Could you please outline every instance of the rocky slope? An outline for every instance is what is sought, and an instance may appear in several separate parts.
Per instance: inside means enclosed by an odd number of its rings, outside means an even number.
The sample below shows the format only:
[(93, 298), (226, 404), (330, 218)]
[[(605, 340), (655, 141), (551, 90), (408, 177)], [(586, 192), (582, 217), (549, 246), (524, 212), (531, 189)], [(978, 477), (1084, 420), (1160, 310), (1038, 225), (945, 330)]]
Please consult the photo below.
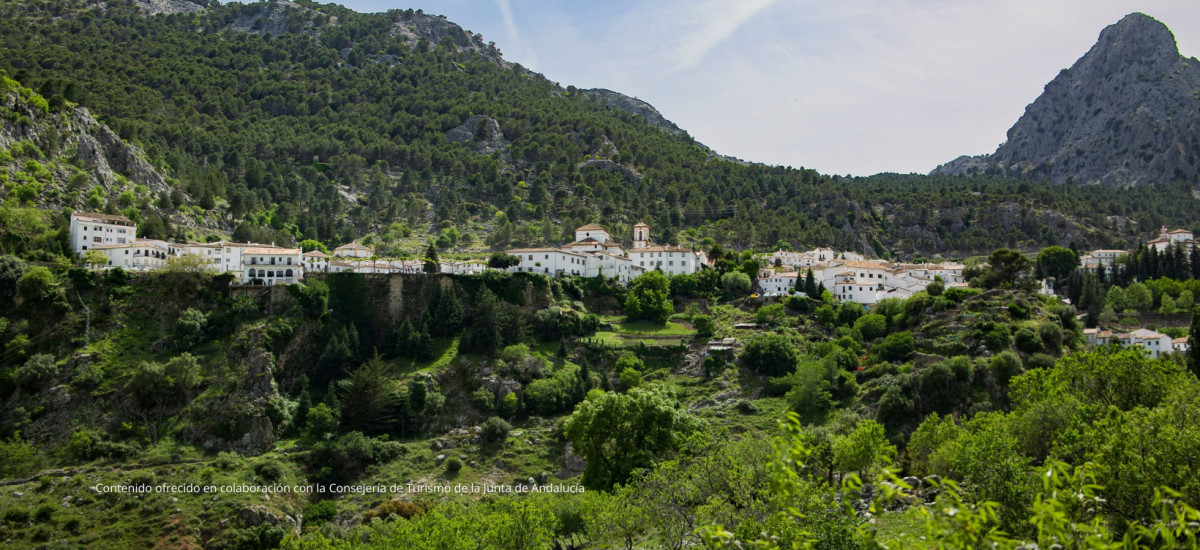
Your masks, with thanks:
[[(191, 204), (188, 196), (149, 162), (141, 148), (125, 141), (113, 130), (93, 117), (87, 108), (49, 102), (35, 92), (6, 77), (0, 77), (4, 79), (0, 92), (0, 156), (0, 178), (5, 184), (0, 193), (1, 198), (17, 192), (23, 201), (45, 209), (110, 210), (115, 212), (124, 207), (136, 206), (142, 216), (157, 215), (186, 226), (213, 225), (181, 212), (175, 208)], [(165, 205), (160, 199), (173, 195), (179, 204)]]
[(1062, 183), (1126, 186), (1169, 181), (1195, 181), (1200, 174), (1200, 60), (1180, 56), (1172, 33), (1164, 24), (1142, 13), (1133, 13), (1103, 30), (1097, 43), (1077, 62), (1053, 79), (1039, 98), (1029, 105), (1017, 123), (1008, 131), (1007, 140), (991, 155), (959, 158), (935, 169), (932, 175), (954, 175), (981, 172)]

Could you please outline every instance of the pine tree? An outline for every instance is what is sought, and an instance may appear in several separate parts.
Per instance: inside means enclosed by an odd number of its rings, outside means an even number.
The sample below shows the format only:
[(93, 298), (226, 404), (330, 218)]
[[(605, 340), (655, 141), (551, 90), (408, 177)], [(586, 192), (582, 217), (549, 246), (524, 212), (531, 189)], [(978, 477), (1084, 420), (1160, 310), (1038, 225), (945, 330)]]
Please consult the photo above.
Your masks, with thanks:
[(393, 331), (393, 337), (392, 346), (394, 355), (400, 357), (412, 357), (413, 345), (414, 329), (412, 323), (406, 319)]
[(464, 307), (460, 298), (453, 288), (439, 288), (434, 298), (435, 304), (431, 309), (435, 312), (433, 319), (432, 333), (437, 336), (443, 337), (451, 335), (462, 326), (464, 315)]
[(423, 267), (423, 271), (428, 274), (435, 274), (440, 272), (440, 267), (437, 252), (433, 242), (430, 242), (426, 250)]

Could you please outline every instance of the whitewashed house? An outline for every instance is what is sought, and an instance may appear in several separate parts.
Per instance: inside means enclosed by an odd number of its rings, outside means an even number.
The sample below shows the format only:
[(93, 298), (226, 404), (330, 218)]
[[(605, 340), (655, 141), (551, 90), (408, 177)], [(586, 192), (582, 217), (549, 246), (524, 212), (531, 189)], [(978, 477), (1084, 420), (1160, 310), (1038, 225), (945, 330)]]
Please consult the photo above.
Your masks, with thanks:
[(104, 253), (108, 261), (104, 268), (119, 268), (136, 271), (144, 271), (156, 269), (163, 267), (171, 256), (171, 246), (163, 241), (153, 240), (136, 240), (136, 241), (123, 244), (98, 245), (90, 248)]
[(1163, 252), (1178, 244), (1186, 250), (1194, 249), (1195, 243), (1193, 234), (1190, 230), (1179, 229), (1168, 231), (1166, 226), (1161, 226), (1159, 235), (1157, 238), (1147, 242), (1147, 246), (1155, 248), (1159, 252)]
[(586, 276), (586, 254), (546, 247), (508, 250), (508, 254), (515, 256), (520, 259), (520, 263), (508, 270), (517, 272), (538, 273), (557, 277), (566, 276)]
[(766, 295), (785, 295), (797, 288), (799, 277), (798, 272), (774, 272), (773, 270), (760, 275), (758, 282), (759, 288), (762, 293)]
[(1189, 349), (1188, 338), (1186, 337), (1180, 337), (1172, 340), (1172, 346), (1173, 352), (1179, 354), (1183, 354), (1187, 353)]
[(136, 224), (124, 216), (96, 213), (72, 213), (69, 223), (69, 237), (71, 246), (76, 255), (82, 255), (84, 251), (104, 245), (131, 244), (136, 238)]
[(699, 271), (707, 262), (707, 256), (701, 251), (693, 251), (677, 246), (653, 245), (649, 236), (650, 226), (644, 223), (639, 223), (634, 226), (633, 250), (627, 251), (618, 244), (604, 228), (595, 224), (588, 224), (575, 229), (576, 241), (558, 248), (546, 247), (511, 249), (506, 253), (519, 258), (519, 264), (510, 268), (511, 272), (539, 273), (554, 276), (578, 276), (593, 277), (599, 275), (618, 278), (620, 282), (627, 282), (648, 270), (659, 269), (668, 275), (689, 274)]
[(368, 258), (375, 254), (373, 249), (356, 242), (352, 242), (335, 248), (333, 252), (333, 257), (344, 258)]
[(245, 248), (241, 250), (242, 268), (239, 280), (240, 284), (263, 284), (267, 285), (295, 283), (304, 277), (304, 264), (301, 249), (262, 247), (264, 248)]
[(306, 272), (329, 272), (329, 257), (324, 253), (318, 250), (313, 250), (303, 254), (303, 260)]

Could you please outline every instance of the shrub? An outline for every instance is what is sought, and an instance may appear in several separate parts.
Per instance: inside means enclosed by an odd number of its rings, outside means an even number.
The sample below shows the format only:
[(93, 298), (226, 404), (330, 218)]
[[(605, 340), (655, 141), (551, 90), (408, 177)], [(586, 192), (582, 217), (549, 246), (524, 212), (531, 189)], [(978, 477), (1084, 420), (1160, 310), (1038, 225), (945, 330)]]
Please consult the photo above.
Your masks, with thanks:
[(424, 513), (425, 509), (420, 505), (398, 499), (392, 499), (382, 503), (374, 509), (363, 513), (363, 523), (367, 523), (372, 519), (376, 518), (385, 519), (394, 515), (408, 519)]
[(446, 474), (453, 476), (457, 474), (461, 469), (463, 465), (462, 461), (457, 457), (449, 457), (445, 462), (444, 466)]
[(704, 315), (695, 315), (692, 320), (697, 337), (702, 338), (709, 338), (713, 337), (716, 331), (716, 324), (712, 317)]
[(53, 356), (46, 354), (36, 354), (28, 359), (22, 366), (16, 369), (15, 377), (17, 384), (28, 391), (33, 391), (39, 388), (44, 384), (54, 379), (58, 374), (58, 367), (55, 362)]
[(782, 376), (794, 371), (799, 357), (799, 352), (786, 337), (778, 334), (759, 334), (752, 337), (746, 344), (741, 359), (746, 367), (760, 374), (770, 376)]
[(854, 329), (861, 334), (864, 341), (870, 341), (885, 335), (887, 330), (886, 318), (882, 315), (876, 314), (869, 314), (861, 317), (854, 323)]
[(28, 510), (22, 508), (12, 507), (4, 511), (2, 517), (5, 521), (13, 525), (22, 525), (28, 523), (30, 519), (30, 514)]
[(1014, 336), (1015, 346), (1023, 352), (1031, 354), (1043, 351), (1044, 347), (1041, 338), (1032, 329), (1025, 327), (1019, 328)]
[(642, 380), (642, 376), (640, 372), (632, 368), (626, 368), (621, 373), (619, 377), (619, 381), (622, 389), (627, 390), (631, 389), (640, 385)]
[(472, 404), (480, 411), (491, 411), (495, 409), (495, 397), (493, 393), (485, 388), (482, 387), (475, 390), (471, 395)]
[(55, 281), (52, 273), (48, 268), (41, 266), (32, 266), (25, 270), (24, 274), (19, 280), (17, 285), (21, 296), (34, 301), (44, 300), (50, 297), (55, 289)]
[(202, 338), (207, 325), (207, 316), (202, 312), (193, 308), (188, 308), (181, 313), (176, 321), (175, 328), (175, 338), (180, 348), (187, 349), (199, 342)]
[(739, 271), (726, 272), (721, 276), (720, 283), (723, 290), (732, 294), (743, 294), (748, 293), (752, 285), (752, 281), (748, 275)]
[(486, 445), (502, 444), (508, 437), (511, 429), (511, 425), (503, 419), (494, 416), (489, 418), (483, 423), (480, 435), (482, 442)]
[(281, 480), (284, 474), (283, 469), (277, 462), (267, 462), (256, 465), (255, 472), (265, 483), (275, 483)]
[(884, 342), (876, 345), (873, 350), (880, 359), (887, 361), (901, 361), (907, 358), (915, 349), (915, 339), (910, 331), (904, 331), (888, 335)]
[[(337, 510), (336, 504), (330, 500), (323, 500), (313, 503), (311, 503), (306, 507), (304, 515), (304, 523), (307, 525), (317, 525), (328, 522), (336, 516)], [(371, 514), (374, 511), (367, 511), (364, 515)], [(384, 506), (385, 503), (379, 506)]]

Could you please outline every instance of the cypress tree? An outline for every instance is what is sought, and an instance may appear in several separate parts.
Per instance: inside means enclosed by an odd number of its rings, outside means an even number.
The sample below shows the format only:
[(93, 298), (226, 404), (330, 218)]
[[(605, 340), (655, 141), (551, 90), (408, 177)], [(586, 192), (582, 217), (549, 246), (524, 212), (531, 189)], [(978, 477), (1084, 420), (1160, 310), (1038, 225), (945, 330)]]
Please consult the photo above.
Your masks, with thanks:
[(810, 299), (819, 300), (820, 298), (820, 294), (812, 270), (808, 269), (806, 274), (804, 291), (808, 295)]
[(1200, 307), (1193, 307), (1192, 320), (1189, 330), (1187, 360), (1187, 364), (1189, 369), (1195, 376), (1200, 377)]

